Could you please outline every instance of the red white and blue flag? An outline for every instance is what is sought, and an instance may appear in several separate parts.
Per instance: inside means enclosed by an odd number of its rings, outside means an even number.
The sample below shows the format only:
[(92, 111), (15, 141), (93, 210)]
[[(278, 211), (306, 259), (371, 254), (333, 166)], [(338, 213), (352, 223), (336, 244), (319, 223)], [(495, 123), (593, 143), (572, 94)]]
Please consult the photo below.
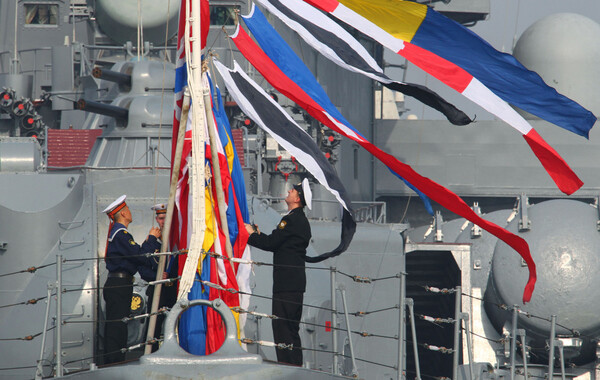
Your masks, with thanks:
[[(582, 136), (586, 137), (597, 119), (593, 114), (574, 101), (560, 94), (553, 88), (544, 83), (537, 73), (528, 70), (511, 55), (498, 52), (485, 41), (461, 25), (443, 16), (425, 5), (414, 2), (399, 0), (392, 2), (385, 0), (303, 0), (307, 3), (330, 14), (372, 38), (403, 57), (496, 116), (521, 133), (533, 152), (561, 191), (570, 195), (579, 189), (583, 183), (560, 156), (532, 127), (529, 123), (507, 103), (513, 104), (541, 118)], [(287, 0), (292, 3), (302, 0)]]

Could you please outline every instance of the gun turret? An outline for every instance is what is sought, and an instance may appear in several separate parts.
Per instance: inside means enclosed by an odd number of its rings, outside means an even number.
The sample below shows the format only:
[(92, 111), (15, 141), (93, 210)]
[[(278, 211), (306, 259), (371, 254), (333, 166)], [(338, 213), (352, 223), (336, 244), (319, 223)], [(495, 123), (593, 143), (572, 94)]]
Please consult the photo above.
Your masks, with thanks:
[(82, 98), (77, 101), (76, 106), (77, 109), (100, 114), (112, 117), (120, 121), (128, 122), (129, 109), (128, 109), (112, 105), (91, 101)]
[(126, 88), (128, 91), (131, 87), (131, 75), (122, 73), (120, 72), (107, 69), (103, 69), (99, 67), (95, 67), (92, 71), (92, 75), (96, 78), (110, 81), (118, 84), (124, 89)]

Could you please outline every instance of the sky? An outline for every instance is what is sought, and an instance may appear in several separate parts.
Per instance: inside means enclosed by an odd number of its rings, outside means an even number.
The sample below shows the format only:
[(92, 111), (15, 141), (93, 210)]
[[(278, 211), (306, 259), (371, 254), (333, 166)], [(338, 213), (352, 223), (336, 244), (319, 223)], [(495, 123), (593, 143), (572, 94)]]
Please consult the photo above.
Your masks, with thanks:
[[(490, 0), (490, 12), (486, 20), (478, 22), (471, 30), (487, 41), (498, 50), (511, 53), (514, 45), (523, 32), (535, 22), (551, 14), (568, 12), (582, 14), (600, 24), (600, 0)], [(409, 65), (406, 75), (405, 81), (424, 85), (432, 89), (464, 111), (472, 117), (476, 115), (478, 120), (486, 120), (493, 119), (493, 116), (433, 78), (425, 74), (419, 68)], [(410, 114), (416, 115), (418, 119), (443, 119), (441, 115), (416, 101), (406, 97), (405, 106), (408, 110), (401, 118), (405, 118)], [(390, 52), (386, 52), (384, 58), (387, 63), (400, 64), (404, 63), (403, 58)], [(402, 79), (403, 72), (398, 68), (388, 67), (385, 72), (394, 79)]]

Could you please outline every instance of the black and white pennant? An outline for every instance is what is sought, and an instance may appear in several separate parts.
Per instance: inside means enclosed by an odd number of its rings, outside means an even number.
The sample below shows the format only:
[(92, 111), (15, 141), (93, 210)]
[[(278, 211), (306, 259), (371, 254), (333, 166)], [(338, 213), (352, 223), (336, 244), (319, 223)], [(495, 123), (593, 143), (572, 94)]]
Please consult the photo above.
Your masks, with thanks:
[(216, 60), (215, 65), (226, 85), (230, 94), (244, 113), (278, 142), (285, 149), (297, 159), (315, 178), (322, 185), (334, 195), (343, 208), (341, 238), (339, 246), (333, 250), (315, 257), (305, 257), (306, 262), (319, 262), (342, 253), (347, 249), (351, 242), (356, 229), (356, 224), (348, 195), (334, 168), (316, 144), (310, 135), (295, 122), (290, 115), (257, 84), (245, 74), (236, 61), (232, 71)]

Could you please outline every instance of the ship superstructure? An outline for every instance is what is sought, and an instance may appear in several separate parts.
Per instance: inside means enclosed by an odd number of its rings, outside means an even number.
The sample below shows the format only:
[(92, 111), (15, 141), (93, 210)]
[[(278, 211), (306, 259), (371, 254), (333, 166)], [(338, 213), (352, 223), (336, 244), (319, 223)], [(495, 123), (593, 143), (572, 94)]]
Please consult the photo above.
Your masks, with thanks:
[[(274, 17), (268, 18), (313, 71), (341, 112), (372, 142), (469, 200), (479, 214), (528, 240), (538, 268), (538, 283), (531, 303), (522, 306), (520, 298), (527, 271), (517, 254), (486, 232), (437, 208), (433, 219), (401, 183), (357, 145), (328, 130), (272, 88), (266, 88), (314, 138), (339, 173), (354, 202), (359, 228), (347, 253), (307, 269), (308, 281), (301, 334), (304, 350), (304, 369), (276, 365), (270, 321), (271, 255), (254, 249), (253, 293), (244, 331), (245, 354), (230, 340), (222, 353), (196, 358), (178, 349), (173, 331), (165, 331), (165, 344), (157, 353), (141, 357), (146, 325), (146, 283), (137, 279), (129, 329), (130, 364), (103, 368), (103, 310), (101, 290), (106, 274), (103, 262), (108, 221), (100, 211), (118, 195), (126, 193), (135, 220), (129, 229), (136, 238), (144, 237), (153, 221), (151, 205), (167, 201), (171, 144), (178, 2), (73, 0), (0, 2), (0, 246), (0, 378), (15, 379), (60, 376), (83, 378), (185, 377), (304, 378), (476, 378), (565, 376), (596, 379), (598, 328), (595, 298), (599, 215), (595, 131), (586, 142), (540, 120), (529, 120), (554, 145), (587, 184), (571, 200), (561, 195), (520, 139), (498, 120), (482, 120), (465, 127), (452, 126), (446, 121), (406, 120), (403, 96), (385, 91), (369, 80), (343, 71), (320, 57)], [(593, 72), (600, 62), (595, 48), (600, 26), (578, 15), (559, 15), (535, 24), (516, 45), (514, 55), (566, 94), (598, 114), (593, 73), (587, 81), (567, 74)], [(226, 104), (244, 171), (252, 220), (261, 226), (275, 226), (283, 210), (280, 201), (290, 185), (309, 175), (276, 141), (262, 131), (226, 96)], [(234, 30), (236, 10), (244, 14), (251, 6), (247, 1), (211, 1), (211, 29), (207, 46), (228, 66), (235, 57), (260, 84), (261, 76), (230, 45), (226, 35)], [(339, 207), (322, 187), (314, 185), (315, 206), (309, 215), (313, 232), (309, 256), (332, 249), (339, 239)], [(430, 2), (435, 8), (465, 25), (484, 20), (490, 9), (487, 1), (452, 0)], [(557, 49), (552, 36), (578, 42), (571, 47), (581, 58), (576, 67)], [(384, 51), (371, 40), (360, 36), (360, 40), (380, 63), (384, 64)], [(568, 25), (569, 35), (553, 31), (556, 25)], [(174, 327), (175, 312), (167, 325)], [(177, 313), (190, 305), (177, 305)]]

